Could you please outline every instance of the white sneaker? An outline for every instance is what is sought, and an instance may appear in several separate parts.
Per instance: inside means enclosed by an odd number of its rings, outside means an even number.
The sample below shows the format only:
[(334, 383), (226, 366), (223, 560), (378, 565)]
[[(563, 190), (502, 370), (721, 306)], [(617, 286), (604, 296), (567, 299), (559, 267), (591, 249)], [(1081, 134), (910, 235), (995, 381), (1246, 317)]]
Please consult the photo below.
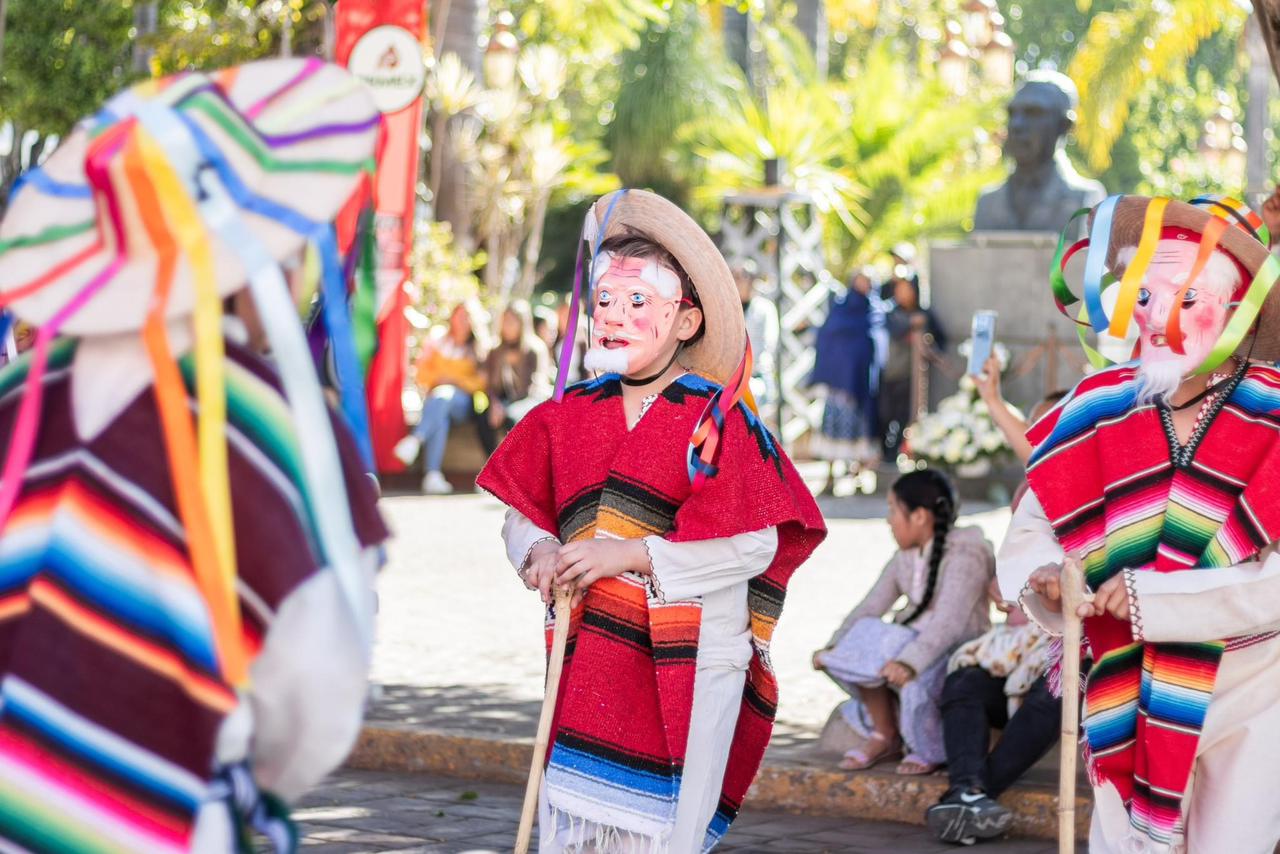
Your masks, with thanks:
[(401, 439), (393, 448), (394, 455), (406, 466), (411, 466), (417, 457), (421, 447), (421, 441), (414, 435), (410, 434)]
[(439, 471), (429, 471), (423, 479), (422, 484), (422, 489), (426, 494), (439, 495), (451, 494), (454, 491), (452, 486)]

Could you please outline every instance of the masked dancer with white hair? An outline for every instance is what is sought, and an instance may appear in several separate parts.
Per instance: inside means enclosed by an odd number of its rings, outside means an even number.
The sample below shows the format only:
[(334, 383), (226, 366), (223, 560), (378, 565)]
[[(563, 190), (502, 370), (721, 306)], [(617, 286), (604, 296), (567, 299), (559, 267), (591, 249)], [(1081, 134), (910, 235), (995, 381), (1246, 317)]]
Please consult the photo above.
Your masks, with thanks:
[(740, 298), (727, 264), (704, 231), (677, 206), (651, 193), (632, 189), (604, 196), (588, 212), (582, 241), (590, 247), (590, 347), (583, 362), (598, 378), (564, 388), (575, 335), (569, 328), (554, 396), (521, 419), (488, 463), (477, 483), (510, 506), (502, 535), (519, 578), (549, 602), (551, 586), (576, 590), (540, 800), (540, 851), (697, 853), (715, 847), (736, 815), (769, 740), (778, 693), (767, 650), (790, 577), (825, 536), (823, 520), (808, 490), (750, 403), (751, 356)]
[[(1091, 852), (1271, 852), (1280, 838), (1280, 799), (1261, 797), (1280, 764), (1280, 559), (1272, 555), (1280, 532), (1280, 373), (1268, 363), (1280, 357), (1280, 304), (1271, 287), (1280, 272), (1261, 220), (1241, 204), (1215, 196), (1184, 202), (1114, 195), (1090, 211), (1090, 237), (1067, 250), (1065, 236), (1051, 277), (1061, 307), (1077, 302), (1060, 272), (1074, 250), (1087, 248), (1082, 315), (1095, 330), (1122, 336), (1133, 319), (1140, 333), (1134, 360), (1096, 371), (1030, 429), (1029, 493), (1018, 508), (997, 562), (1001, 590), (1051, 633), (1062, 634), (1060, 568), (1067, 553), (1079, 558), (1094, 599), (1080, 608), (1093, 665), (1084, 687), (1083, 746), (1095, 801), (1090, 838)], [(1109, 317), (1100, 297), (1114, 275), (1120, 293)]]

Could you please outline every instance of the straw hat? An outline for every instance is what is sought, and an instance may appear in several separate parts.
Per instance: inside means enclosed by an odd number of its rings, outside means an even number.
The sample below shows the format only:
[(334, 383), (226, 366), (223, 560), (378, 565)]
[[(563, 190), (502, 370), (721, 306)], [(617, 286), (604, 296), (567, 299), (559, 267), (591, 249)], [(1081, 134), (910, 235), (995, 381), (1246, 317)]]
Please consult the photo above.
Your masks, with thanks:
[[(705, 376), (722, 385), (729, 382), (743, 357), (747, 337), (740, 297), (727, 263), (711, 239), (693, 219), (673, 203), (651, 192), (640, 190), (615, 191), (601, 198), (592, 206), (599, 232), (592, 244), (618, 235), (639, 234), (660, 245), (672, 254), (692, 280), (702, 305), (705, 330), (700, 340), (683, 350), (679, 360), (688, 370)], [(618, 193), (624, 193), (614, 205), (605, 230), (606, 214)]]
[[(1114, 211), (1106, 266), (1118, 276), (1123, 273), (1123, 265), (1118, 263), (1117, 254), (1122, 248), (1138, 246), (1144, 228), (1146, 209), (1152, 198), (1143, 196), (1123, 196)], [(1246, 337), (1236, 351), (1259, 361), (1280, 361), (1280, 288), (1272, 288), (1259, 313), (1254, 336)], [(1247, 287), (1269, 256), (1268, 249), (1244, 228), (1233, 226), (1225, 230), (1217, 247), (1237, 262), (1243, 274), (1242, 288)], [(1163, 214), (1162, 227), (1175, 227), (1202, 234), (1207, 223), (1217, 216), (1211, 208), (1170, 200)], [(1094, 216), (1092, 212), (1088, 218), (1091, 226)]]
[[(141, 329), (157, 280), (158, 254), (143, 225), (140, 206), (126, 172), (124, 152), (145, 132), (165, 152), (165, 159), (192, 198), (198, 198), (197, 180), (210, 181), (220, 160), (261, 203), (301, 216), (294, 224), (327, 225), (352, 196), (361, 178), (360, 166), (372, 162), (380, 117), (368, 91), (345, 70), (310, 58), (256, 62), (215, 74), (185, 74), (138, 85), (115, 96), (100, 113), (82, 121), (13, 197), (0, 228), (0, 264), (0, 294), (38, 279), (84, 252), (89, 255), (41, 289), (12, 303), (13, 313), (36, 326), (44, 323), (114, 261), (121, 247), (127, 258), (118, 272), (61, 330), (70, 335), (116, 334)], [(275, 217), (241, 207), (237, 212), (277, 261), (298, 252), (307, 238)], [(225, 297), (245, 286), (247, 277), (235, 254), (209, 229), (218, 290)], [(190, 315), (194, 303), (193, 270), (185, 254), (177, 262), (167, 316)], [(105, 168), (92, 186), (87, 176), (94, 153)], [(120, 233), (113, 227), (108, 200), (113, 196), (119, 213)], [(32, 245), (30, 240), (52, 231), (66, 236)], [(162, 113), (168, 133), (158, 133), (154, 117)], [(124, 137), (120, 146), (103, 143), (117, 133)]]

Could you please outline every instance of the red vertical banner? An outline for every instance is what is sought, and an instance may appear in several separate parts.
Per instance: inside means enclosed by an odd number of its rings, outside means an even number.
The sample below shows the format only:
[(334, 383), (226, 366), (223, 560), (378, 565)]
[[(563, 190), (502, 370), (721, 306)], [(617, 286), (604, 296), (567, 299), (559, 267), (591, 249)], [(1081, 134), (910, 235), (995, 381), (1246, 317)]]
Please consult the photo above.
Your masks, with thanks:
[(375, 462), (380, 472), (396, 472), (404, 468), (391, 450), (406, 431), (401, 397), (407, 365), (406, 283), (409, 277), (419, 163), (418, 137), (423, 115), (422, 87), (425, 73), (423, 46), (427, 33), (427, 0), (342, 0), (337, 5), (335, 59), (370, 87), (383, 114), (383, 133), (373, 190), (374, 226), (378, 249), (376, 313), (378, 344), (366, 381)]

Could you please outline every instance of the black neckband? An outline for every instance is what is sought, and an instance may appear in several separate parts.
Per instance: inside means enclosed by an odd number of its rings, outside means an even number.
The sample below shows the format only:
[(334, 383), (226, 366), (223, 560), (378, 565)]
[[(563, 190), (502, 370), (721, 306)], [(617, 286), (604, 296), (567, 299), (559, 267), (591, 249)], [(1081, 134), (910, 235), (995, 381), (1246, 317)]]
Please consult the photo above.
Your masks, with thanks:
[(1246, 360), (1232, 374), (1216, 383), (1209, 385), (1201, 392), (1188, 400), (1176, 405), (1166, 401), (1167, 408), (1175, 412), (1184, 410), (1200, 402), (1204, 399), (1232, 382), (1236, 377), (1248, 365)]
[(654, 382), (667, 372), (678, 356), (683, 346), (683, 342), (680, 343), (666, 365), (659, 371), (647, 377), (635, 379), (630, 378), (624, 375), (619, 378), (622, 384), (633, 387), (644, 386)]

